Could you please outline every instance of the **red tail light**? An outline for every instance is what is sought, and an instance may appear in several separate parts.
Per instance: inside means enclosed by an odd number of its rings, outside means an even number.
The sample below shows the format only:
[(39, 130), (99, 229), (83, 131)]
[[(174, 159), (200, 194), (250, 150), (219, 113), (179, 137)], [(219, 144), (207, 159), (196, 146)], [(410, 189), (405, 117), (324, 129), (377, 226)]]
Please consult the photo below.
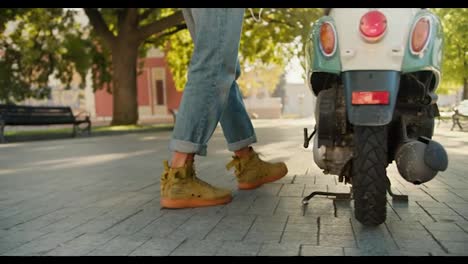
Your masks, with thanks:
[(389, 92), (387, 91), (377, 91), (367, 92), (362, 91), (358, 92), (352, 92), (352, 104), (355, 105), (388, 105), (389, 103)]
[(382, 38), (387, 28), (387, 20), (384, 14), (376, 10), (369, 12), (362, 16), (360, 23), (360, 31), (362, 36), (368, 41), (373, 42), (377, 41)]
[(417, 54), (423, 51), (424, 49), (427, 45), (429, 37), (430, 31), (430, 19), (426, 17), (421, 17), (416, 23), (411, 34), (411, 50), (413, 54)]
[(324, 55), (328, 56), (332, 56), (335, 53), (336, 49), (336, 33), (334, 28), (332, 24), (328, 22), (326, 22), (321, 25), (320, 30), (320, 47)]

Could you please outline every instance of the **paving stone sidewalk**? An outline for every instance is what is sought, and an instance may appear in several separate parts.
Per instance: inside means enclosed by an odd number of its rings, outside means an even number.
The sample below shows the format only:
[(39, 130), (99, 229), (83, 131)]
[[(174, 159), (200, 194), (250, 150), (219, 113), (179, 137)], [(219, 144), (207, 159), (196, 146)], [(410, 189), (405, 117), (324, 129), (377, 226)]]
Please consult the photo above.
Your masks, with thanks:
[(5, 256), (64, 255), (114, 255), (157, 256), (161, 255), (256, 256), (309, 256), (324, 255), (367, 256), (371, 255), (442, 256), (468, 255), (468, 133), (449, 130), (451, 124), (441, 123), (436, 129), (435, 138), (445, 146), (449, 154), (449, 169), (428, 183), (418, 186), (407, 183), (399, 176), (394, 165), (389, 166), (388, 172), (394, 192), (410, 194), (409, 203), (388, 201), (387, 223), (375, 228), (365, 228), (353, 218), (353, 202), (323, 197), (313, 198), (305, 213), (301, 207), (301, 199), (312, 191), (349, 191), (349, 186), (339, 183), (336, 177), (324, 174), (314, 165), (311, 150), (302, 149), (303, 126), (312, 128), (313, 120), (253, 120), (259, 141), (256, 147), (268, 160), (285, 160), (290, 171), (284, 179), (252, 191), (238, 191), (233, 173), (225, 170), (225, 165), (230, 159), (221, 130), (216, 131), (209, 145), (208, 157), (196, 159), (198, 175), (205, 181), (234, 190), (234, 201), (228, 205), (208, 208), (176, 210), (159, 209), (159, 177), (163, 166), (161, 162), (169, 157), (167, 146), (171, 131), (84, 138), (0, 144), (0, 254)]

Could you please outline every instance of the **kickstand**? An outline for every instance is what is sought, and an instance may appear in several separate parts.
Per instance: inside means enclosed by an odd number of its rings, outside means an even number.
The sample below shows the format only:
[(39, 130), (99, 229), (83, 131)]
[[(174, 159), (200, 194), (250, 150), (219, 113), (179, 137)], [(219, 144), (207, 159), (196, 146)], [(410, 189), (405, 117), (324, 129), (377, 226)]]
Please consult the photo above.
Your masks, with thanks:
[[(337, 200), (348, 200), (352, 199), (352, 186), (349, 193), (344, 193), (326, 192), (316, 191), (311, 193), (307, 196), (303, 198), (302, 203), (302, 208), (304, 216), (307, 209), (307, 205), (309, 204), (309, 200), (313, 198), (313, 197), (317, 195), (328, 196), (334, 196), (336, 201)], [(307, 136), (307, 130), (305, 127), (304, 132), (304, 137), (306, 140)], [(340, 175), (343, 175), (343, 171), (348, 167), (344, 166)], [(314, 128), (314, 131), (310, 138), (315, 134), (316, 130)], [(307, 147), (305, 142), (303, 147)], [(349, 160), (348, 161), (346, 164), (348, 164)]]
[(396, 201), (400, 201), (407, 202), (409, 200), (408, 195), (404, 195), (394, 194), (391, 189), (391, 183), (387, 176), (387, 180), (388, 184), (387, 190), (389, 194), (395, 202)]
[(317, 195), (328, 196), (335, 196), (335, 199), (342, 200), (347, 200), (352, 199), (352, 191), (351, 189), (350, 193), (339, 193), (327, 192), (323, 192), (319, 191), (313, 192), (307, 196), (303, 198), (302, 202), (302, 206), (303, 214), (305, 214), (306, 209), (310, 199)]
[(394, 194), (391, 190), (391, 186), (389, 185), (387, 190), (390, 195), (394, 201), (401, 201), (408, 202), (409, 198), (408, 199), (408, 195), (404, 195)]
[[(335, 199), (342, 200), (348, 200), (352, 199), (352, 188), (351, 188), (349, 193), (343, 193), (323, 192), (319, 191), (313, 192), (307, 196), (303, 198), (302, 203), (302, 208), (304, 215), (307, 208), (307, 206), (312, 198), (317, 195), (328, 196), (335, 196)], [(388, 186), (387, 190), (390, 195), (394, 201), (398, 201), (407, 202), (409, 201), (408, 195), (404, 195), (394, 194), (391, 189), (391, 184), (389, 179), (387, 178), (388, 182)]]

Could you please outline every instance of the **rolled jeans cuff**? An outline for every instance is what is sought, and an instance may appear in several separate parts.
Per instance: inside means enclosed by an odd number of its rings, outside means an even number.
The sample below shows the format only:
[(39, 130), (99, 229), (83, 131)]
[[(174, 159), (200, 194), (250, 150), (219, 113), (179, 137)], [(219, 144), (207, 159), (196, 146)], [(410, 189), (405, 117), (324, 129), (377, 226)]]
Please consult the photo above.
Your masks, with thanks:
[(232, 152), (236, 151), (249, 146), (252, 144), (257, 142), (257, 139), (255, 133), (254, 135), (250, 137), (233, 143), (229, 143), (228, 146), (228, 150)]
[(206, 156), (207, 154), (207, 145), (203, 145), (194, 143), (187, 141), (179, 140), (175, 139), (171, 139), (169, 146), (170, 151), (175, 151), (185, 153), (193, 153), (202, 156)]

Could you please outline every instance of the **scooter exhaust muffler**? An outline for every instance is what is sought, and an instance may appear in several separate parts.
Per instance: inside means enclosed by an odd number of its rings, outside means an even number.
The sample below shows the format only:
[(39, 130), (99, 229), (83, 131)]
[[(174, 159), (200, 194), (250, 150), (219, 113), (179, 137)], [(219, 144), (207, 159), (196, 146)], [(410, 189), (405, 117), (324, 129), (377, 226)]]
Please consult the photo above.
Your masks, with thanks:
[(416, 140), (410, 140), (405, 142), (401, 145), (398, 148), (395, 155), (395, 159), (399, 173), (405, 180), (414, 184), (417, 185), (427, 182), (433, 179), (439, 171), (445, 171), (448, 166), (448, 156), (443, 146), (437, 142), (426, 137), (420, 137)]

